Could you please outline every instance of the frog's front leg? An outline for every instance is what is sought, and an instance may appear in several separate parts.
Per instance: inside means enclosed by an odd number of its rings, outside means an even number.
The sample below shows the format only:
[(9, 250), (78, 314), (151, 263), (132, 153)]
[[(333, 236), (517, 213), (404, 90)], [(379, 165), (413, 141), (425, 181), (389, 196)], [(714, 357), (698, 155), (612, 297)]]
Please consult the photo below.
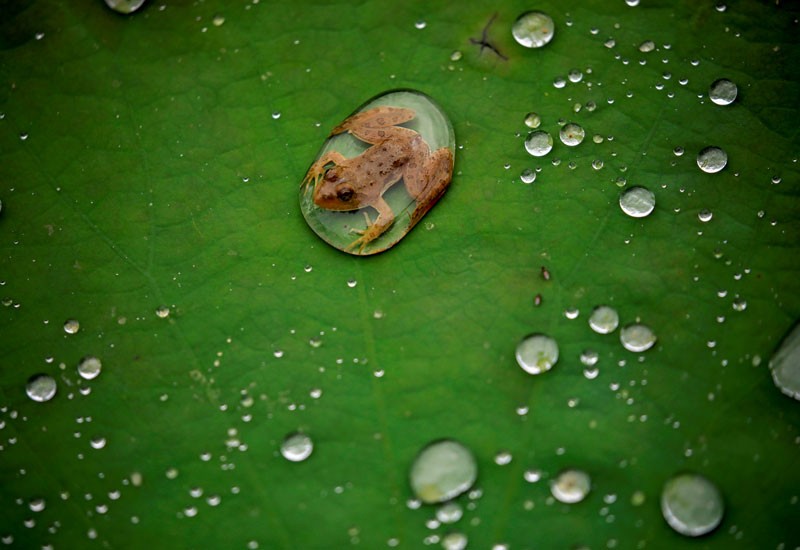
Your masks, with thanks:
[(428, 148), (423, 141), (421, 145), (416, 143), (414, 161), (408, 163), (404, 172), (404, 182), (409, 193), (416, 201), (416, 206), (411, 215), (410, 226), (416, 224), (434, 205), (442, 195), (451, 181), (454, 161), (450, 148), (442, 147), (429, 155)]
[(342, 155), (336, 151), (328, 151), (319, 159), (311, 165), (303, 181), (306, 186), (312, 183), (315, 185), (324, 174), (326, 165), (332, 163), (341, 166), (347, 159)]
[(365, 230), (353, 229), (351, 231), (361, 235), (360, 237), (347, 246), (345, 250), (353, 250), (358, 249), (358, 253), (362, 253), (367, 244), (375, 240), (385, 233), (393, 223), (395, 218), (394, 214), (390, 207), (381, 196), (372, 206), (378, 211), (378, 216), (374, 221), (370, 221), (369, 216), (365, 213), (367, 220), (367, 226)]

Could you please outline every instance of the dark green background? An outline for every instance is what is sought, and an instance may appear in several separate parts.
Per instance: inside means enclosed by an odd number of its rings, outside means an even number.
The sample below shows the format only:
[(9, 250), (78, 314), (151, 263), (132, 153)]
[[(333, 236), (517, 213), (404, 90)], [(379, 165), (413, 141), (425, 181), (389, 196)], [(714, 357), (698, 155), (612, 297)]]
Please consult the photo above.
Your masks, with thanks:
[[(480, 499), (460, 498), (466, 516), (452, 528), (468, 534), (471, 549), (504, 542), (512, 548), (793, 548), (799, 545), (800, 405), (772, 386), (768, 357), (800, 314), (797, 7), (771, 2), (733, 1), (720, 13), (713, 2), (644, 1), (633, 9), (620, 0), (433, 4), (429, 2), (262, 2), (154, 2), (130, 18), (113, 13), (100, 2), (0, 2), (0, 276), (2, 353), (0, 376), (0, 536), (13, 536), (16, 547), (246, 548), (342, 548), (421, 547), (426, 536), (450, 531), (425, 527), (433, 508), (408, 509), (407, 470), (417, 451), (434, 438), (453, 437), (471, 447), (479, 463)], [(353, 258), (328, 247), (307, 228), (298, 209), (298, 187), (329, 129), (373, 95), (398, 86), (418, 89), (432, 96), (451, 117), (458, 145), (454, 180), (446, 196), (399, 246), (375, 258)], [(702, 473), (719, 485), (728, 506), (720, 530), (701, 540), (683, 539), (664, 523), (657, 503), (663, 482), (683, 469)], [(605, 303), (616, 307), (624, 324), (641, 318), (659, 337), (656, 347), (642, 355), (625, 352), (615, 335), (595, 335), (586, 324), (592, 306)], [(537, 111), (555, 136), (561, 119), (584, 125), (588, 138), (577, 148), (556, 144), (549, 156), (538, 160), (525, 153), (523, 117)], [(545, 332), (559, 341), (562, 358), (552, 371), (535, 378), (524, 373), (513, 360), (516, 343), (529, 332)], [(548, 12), (557, 23), (554, 42), (540, 50), (524, 50), (509, 35), (514, 18), (531, 7)], [(576, 506), (551, 502), (548, 483), (565, 466), (590, 473), (594, 490)], [(618, 207), (618, 177), (656, 192), (657, 209), (646, 219), (627, 218)], [(317, 449), (305, 463), (288, 463), (277, 454), (283, 435), (299, 429), (312, 435)], [(26, 379), (39, 371), (57, 377), (60, 393), (49, 403), (33, 403), (23, 393)], [(727, 76), (740, 86), (736, 104), (719, 108), (705, 97), (710, 82)], [(696, 152), (716, 144), (730, 155), (726, 170), (704, 175), (695, 164)], [(74, 367), (85, 354), (101, 357), (104, 372), (92, 382), (80, 382)], [(578, 358), (586, 347), (600, 352), (600, 377), (588, 381)], [(470, 43), (497, 10), (487, 35), (508, 61)], [(555, 89), (553, 79), (581, 68), (584, 82)], [(542, 167), (533, 186), (519, 182), (520, 170)], [(521, 476), (527, 468), (541, 468), (545, 479), (530, 485)], [(79, 334), (66, 336), (61, 325), (70, 317), (82, 322)], [(45, 511), (32, 512), (28, 500), (45, 497)], [(506, 467), (493, 462), (501, 450), (514, 454)], [(715, 217), (703, 225), (696, 214), (706, 207)], [(636, 490), (647, 495), (643, 506), (630, 504)], [(644, 40), (654, 40), (657, 51), (638, 52)], [(167, 320), (154, 315), (160, 305), (172, 308)], [(105, 449), (91, 448), (94, 437), (106, 437)], [(736, 297), (747, 301), (746, 311), (732, 309)], [(573, 306), (581, 311), (576, 321), (563, 316)], [(222, 502), (213, 508), (204, 499), (216, 493)], [(233, 436), (247, 448), (227, 448)], [(592, 100), (598, 109), (573, 111)]]

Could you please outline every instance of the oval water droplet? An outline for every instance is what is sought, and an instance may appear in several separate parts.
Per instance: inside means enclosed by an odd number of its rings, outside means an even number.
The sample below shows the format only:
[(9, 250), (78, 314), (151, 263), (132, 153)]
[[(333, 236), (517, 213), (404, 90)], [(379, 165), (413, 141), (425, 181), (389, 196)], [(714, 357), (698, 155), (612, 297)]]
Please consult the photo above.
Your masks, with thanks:
[(534, 112), (530, 112), (525, 116), (524, 123), (528, 128), (534, 129), (538, 128), (541, 124), (541, 116)]
[(572, 147), (579, 145), (583, 140), (585, 136), (585, 130), (580, 125), (573, 123), (567, 123), (561, 129), (559, 135), (561, 141), (566, 145)]
[(536, 375), (549, 370), (557, 363), (559, 355), (559, 349), (556, 341), (552, 338), (543, 334), (531, 334), (521, 340), (516, 349), (516, 358), (517, 362), (521, 368), (530, 374)]
[(655, 197), (654, 193), (644, 187), (634, 186), (626, 190), (620, 195), (619, 204), (624, 213), (631, 217), (638, 218), (645, 217), (653, 212), (655, 205)]
[(710, 85), (709, 92), (709, 97), (713, 103), (723, 106), (729, 105), (736, 99), (738, 92), (737, 84), (727, 79), (722, 78), (715, 81)]
[(551, 492), (554, 497), (561, 502), (570, 504), (582, 501), (587, 495), (591, 488), (591, 480), (589, 475), (583, 471), (574, 469), (570, 469), (561, 472), (551, 483)]
[(657, 339), (654, 333), (648, 326), (638, 323), (633, 323), (622, 328), (620, 334), (620, 340), (624, 348), (632, 352), (642, 352), (651, 348), (655, 343)]
[(800, 323), (797, 323), (784, 338), (770, 360), (769, 364), (775, 384), (783, 393), (800, 401)]
[(306, 222), (319, 237), (339, 250), (356, 255), (368, 255), (384, 251), (399, 242), (443, 195), (451, 180), (455, 151), (455, 135), (449, 119), (439, 106), (428, 96), (414, 90), (394, 90), (379, 95), (366, 102), (331, 132), (308, 171), (300, 188), (300, 207)]
[(698, 537), (709, 533), (715, 529), (720, 523), (724, 514), (724, 503), (721, 494), (716, 486), (702, 475), (687, 473), (672, 478), (664, 486), (661, 497), (661, 507), (663, 516), (669, 525), (676, 531), (684, 536)]
[(140, 9), (146, 0), (105, 0), (106, 5), (111, 9), (122, 14), (130, 14), (135, 12)]
[(97, 357), (91, 356), (85, 356), (80, 362), (77, 367), (78, 374), (84, 379), (89, 380), (96, 378), (100, 374), (102, 367), (101, 361)]
[(547, 155), (552, 150), (553, 144), (553, 139), (548, 132), (538, 130), (530, 133), (525, 140), (525, 148), (530, 155), (537, 157), (541, 157)]
[(280, 452), (284, 458), (292, 462), (301, 462), (307, 459), (313, 453), (313, 440), (307, 435), (302, 433), (296, 432), (286, 436), (281, 445)]
[(433, 442), (422, 449), (412, 465), (409, 476), (410, 485), (417, 498), (426, 503), (436, 503), (450, 500), (467, 491), (471, 488), (477, 477), (477, 463), (471, 451), (457, 441), (447, 439)]
[(640, 52), (647, 53), (652, 52), (655, 48), (655, 44), (652, 40), (648, 40), (641, 43), (638, 48)]
[(531, 11), (522, 13), (512, 25), (512, 34), (516, 42), (525, 47), (530, 48), (539, 48), (549, 43), (553, 39), (555, 26), (552, 18), (548, 15), (539, 11)]
[(725, 151), (718, 147), (714, 146), (710, 146), (701, 150), (697, 156), (697, 165), (703, 172), (710, 173), (716, 173), (724, 169), (727, 163), (727, 155)]
[(609, 306), (602, 305), (595, 307), (589, 318), (589, 324), (593, 331), (600, 334), (607, 334), (612, 332), (618, 327), (619, 321), (619, 317), (617, 311)]
[(45, 402), (50, 400), (55, 396), (57, 389), (57, 385), (55, 379), (48, 375), (44, 374), (37, 374), (30, 377), (26, 384), (26, 393), (31, 400), (38, 402)]

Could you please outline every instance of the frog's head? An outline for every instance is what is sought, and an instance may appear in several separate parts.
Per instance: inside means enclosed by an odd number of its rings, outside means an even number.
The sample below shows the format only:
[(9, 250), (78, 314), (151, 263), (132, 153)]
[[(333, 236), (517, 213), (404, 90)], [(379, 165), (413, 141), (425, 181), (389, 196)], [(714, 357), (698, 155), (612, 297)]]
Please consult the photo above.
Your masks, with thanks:
[(347, 211), (360, 209), (362, 205), (361, 195), (342, 172), (340, 167), (335, 166), (326, 170), (323, 176), (314, 189), (314, 194), (313, 199), (315, 204), (321, 208), (329, 210), (340, 211)]

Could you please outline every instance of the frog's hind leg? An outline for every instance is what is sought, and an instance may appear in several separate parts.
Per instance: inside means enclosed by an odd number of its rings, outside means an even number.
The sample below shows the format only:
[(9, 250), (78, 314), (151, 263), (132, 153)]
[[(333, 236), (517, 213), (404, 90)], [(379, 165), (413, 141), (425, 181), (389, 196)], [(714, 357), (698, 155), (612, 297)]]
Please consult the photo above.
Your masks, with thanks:
[(419, 159), (422, 155), (418, 155), (417, 162), (410, 164), (404, 174), (406, 188), (411, 196), (416, 200), (416, 206), (411, 215), (411, 226), (417, 223), (435, 204), (444, 193), (451, 180), (454, 160), (452, 152), (449, 148), (443, 147), (424, 157), (420, 163)]
[(373, 144), (386, 140), (390, 132), (390, 128), (409, 121), (415, 117), (416, 113), (413, 109), (387, 106), (380, 106), (352, 115), (332, 130), (331, 135), (335, 135), (348, 132), (363, 141)]

